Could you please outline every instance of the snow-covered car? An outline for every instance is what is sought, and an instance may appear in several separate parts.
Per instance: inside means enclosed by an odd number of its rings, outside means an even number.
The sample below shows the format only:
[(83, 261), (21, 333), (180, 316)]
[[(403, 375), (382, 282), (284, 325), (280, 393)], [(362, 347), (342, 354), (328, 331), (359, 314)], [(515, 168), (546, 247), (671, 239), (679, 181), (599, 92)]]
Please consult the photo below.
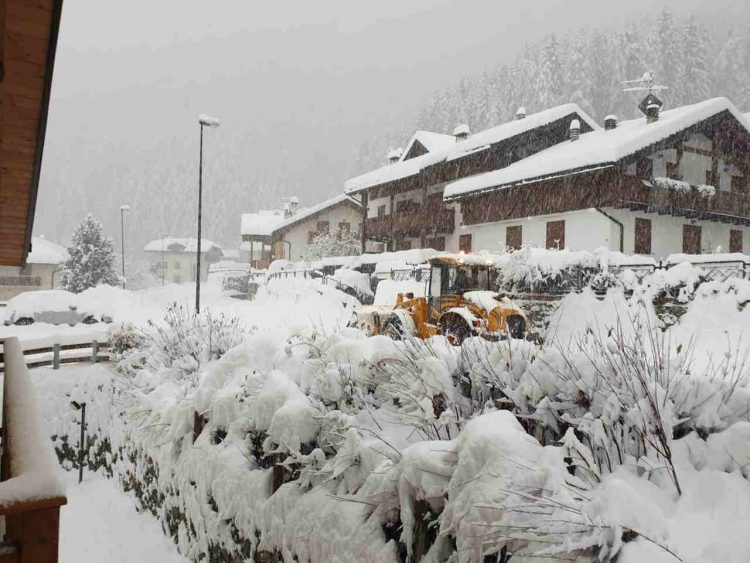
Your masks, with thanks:
[(37, 322), (58, 325), (95, 324), (101, 322), (108, 323), (112, 322), (111, 315), (104, 311), (97, 311), (81, 303), (77, 296), (70, 292), (62, 290), (43, 290), (23, 293), (9, 300), (5, 312), (4, 325), (29, 325)]

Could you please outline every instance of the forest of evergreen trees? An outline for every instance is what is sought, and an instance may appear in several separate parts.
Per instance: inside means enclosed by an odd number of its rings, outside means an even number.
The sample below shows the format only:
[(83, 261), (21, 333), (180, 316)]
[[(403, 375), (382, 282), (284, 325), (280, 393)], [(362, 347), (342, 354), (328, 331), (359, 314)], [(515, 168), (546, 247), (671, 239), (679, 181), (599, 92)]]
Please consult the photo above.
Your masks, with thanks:
[(646, 70), (652, 70), (656, 82), (670, 89), (660, 94), (667, 109), (717, 96), (728, 96), (741, 110), (750, 111), (750, 26), (709, 26), (692, 17), (682, 19), (665, 10), (651, 18), (629, 22), (621, 29), (584, 29), (561, 36), (553, 34), (536, 43), (528, 44), (514, 62), (488, 69), (479, 76), (466, 77), (453, 87), (435, 93), (406, 128), (364, 143), (356, 168), (363, 170), (382, 165), (388, 148), (403, 145), (417, 128), (450, 133), (458, 123), (468, 123), (474, 132), (511, 120), (519, 107), (524, 106), (529, 114), (566, 102), (575, 102), (600, 123), (606, 114), (615, 114), (621, 119), (638, 117), (637, 105), (642, 95), (623, 92), (623, 82), (641, 77)]

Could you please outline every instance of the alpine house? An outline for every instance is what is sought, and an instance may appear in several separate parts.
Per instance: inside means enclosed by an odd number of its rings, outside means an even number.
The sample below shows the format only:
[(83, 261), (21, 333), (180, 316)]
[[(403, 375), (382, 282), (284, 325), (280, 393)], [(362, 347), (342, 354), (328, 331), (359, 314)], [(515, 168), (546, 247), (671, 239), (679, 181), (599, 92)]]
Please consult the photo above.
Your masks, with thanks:
[(503, 168), (556, 144), (567, 142), (570, 121), (577, 120), (583, 133), (599, 130), (599, 126), (575, 104), (566, 104), (526, 116), (525, 108), (520, 108), (515, 120), (472, 135), (466, 125), (459, 125), (451, 136), (425, 131), (417, 131), (404, 150), (393, 150), (387, 155), (390, 164), (347, 181), (345, 187), (347, 194), (361, 194), (365, 219), (361, 235), (365, 251), (375, 252), (430, 247), (437, 250), (468, 251), (479, 248), (472, 240), (472, 233), (456, 229), (461, 222), (461, 204), (443, 201), (443, 190), (448, 183), (471, 176)]
[(750, 245), (750, 122), (727, 98), (718, 98), (661, 112), (657, 104), (647, 106), (644, 117), (618, 123), (614, 116), (607, 116), (604, 129), (595, 128), (585, 133), (577, 119), (569, 122), (569, 141), (553, 146), (503, 168), (450, 183), (443, 192), (446, 204), (459, 202), (462, 212), (461, 233), (471, 234), (482, 248), (517, 248), (525, 244), (584, 251), (600, 247), (661, 257), (674, 253), (744, 252)]

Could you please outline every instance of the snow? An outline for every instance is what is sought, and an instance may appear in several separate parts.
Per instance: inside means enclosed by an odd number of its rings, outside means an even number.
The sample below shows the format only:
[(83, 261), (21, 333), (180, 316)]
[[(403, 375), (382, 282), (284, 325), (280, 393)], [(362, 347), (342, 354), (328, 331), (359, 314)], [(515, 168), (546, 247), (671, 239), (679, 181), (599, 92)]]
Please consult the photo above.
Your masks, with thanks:
[(407, 147), (402, 156), (402, 161), (405, 157), (416, 140), (429, 151), (427, 152), (433, 152), (443, 150), (455, 144), (456, 140), (454, 136), (445, 134), (422, 130), (417, 130), (413, 136), (407, 144)]
[[(278, 280), (259, 290), (255, 302), (238, 302), (208, 291), (204, 303), (214, 311), (238, 315), (254, 329), (220, 358), (203, 364), (192, 382), (176, 381), (156, 365), (126, 375), (114, 375), (105, 365), (34, 370), (48, 434), (77, 436), (69, 399), (84, 396), (92, 404), (90, 431), (112, 436), (113, 451), (123, 444), (138, 458), (132, 463), (126, 455), (115, 468), (115, 479), (125, 471), (142, 471), (147, 458), (158, 466), (159, 476), (143, 496), (166, 494), (160, 516), (176, 511), (194, 525), (194, 532), (183, 521), (176, 536), (181, 553), (190, 560), (208, 559), (209, 548), (236, 549), (236, 538), (246, 538), (255, 549), (279, 550), (286, 560), (397, 562), (396, 544), (385, 540), (382, 524), (401, 521), (396, 533), (409, 551), (419, 528), (416, 508), (424, 500), (439, 535), (426, 560), (479, 561), (486, 551), (507, 545), (519, 561), (567, 561), (576, 548), (628, 563), (663, 560), (664, 550), (638, 536), (623, 544), (623, 532), (632, 529), (675, 551), (685, 561), (742, 562), (749, 546), (742, 529), (750, 504), (747, 465), (750, 424), (745, 413), (750, 394), (743, 381), (728, 395), (733, 372), (706, 372), (706, 357), (726, 362), (727, 351), (743, 357), (750, 310), (750, 281), (704, 282), (688, 296), (687, 310), (672, 327), (662, 327), (651, 299), (668, 285), (691, 285), (699, 267), (683, 262), (652, 274), (629, 295), (616, 286), (602, 298), (588, 290), (569, 294), (553, 307), (543, 345), (523, 341), (492, 343), (472, 338), (459, 349), (447, 345), (444, 337), (398, 342), (342, 326), (353, 310), (341, 292), (313, 285), (314, 280)], [(643, 257), (526, 248), (510, 254), (451, 255), (470, 262), (491, 260), (506, 276), (552, 276), (571, 267), (643, 263)], [(191, 296), (193, 285), (126, 291), (118, 288), (94, 288), (86, 298), (117, 303), (118, 313), (143, 325), (146, 318), (158, 318), (162, 305)], [(81, 491), (100, 520), (107, 504), (125, 503), (112, 519), (159, 550), (149, 517), (124, 510), (129, 502), (90, 474), (92, 493)], [(686, 424), (708, 434), (705, 440), (694, 431), (683, 438), (669, 438), (683, 495), (677, 496), (662, 457), (653, 454), (656, 421), (667, 426)], [(643, 334), (664, 338), (663, 370), (647, 387), (634, 387), (629, 365), (651, 368), (655, 353)], [(271, 495), (272, 469), (262, 463), (263, 454), (290, 468), (290, 479)], [(415, 282), (381, 281), (379, 299), (392, 303)], [(209, 419), (194, 444), (192, 438), (193, 411)], [(471, 398), (459, 392), (458, 379), (467, 376), (472, 383)], [(655, 396), (663, 411), (657, 418), (643, 400)], [(492, 292), (472, 292), (468, 297), (480, 304), (492, 299)], [(141, 561), (140, 546), (123, 546), (122, 551)], [(618, 442), (619, 454), (608, 436), (643, 436)], [(620, 331), (629, 345), (618, 347)], [(153, 560), (170, 560), (154, 550)]]
[(67, 260), (68, 256), (67, 249), (43, 237), (32, 237), (32, 249), (27, 258), (28, 264), (62, 264)]
[(241, 221), (241, 235), (258, 236), (270, 236), (278, 227), (284, 219), (280, 211), (276, 210), (261, 210), (257, 213), (242, 214)]
[(472, 153), (568, 116), (577, 115), (596, 131), (600, 128), (577, 104), (564, 104), (528, 116), (524, 119), (511, 121), (475, 134), (462, 141), (457, 142), (451, 137), (453, 142), (420, 156), (380, 168), (349, 180), (345, 184), (345, 190), (350, 193), (364, 190), (373, 186), (419, 174), (421, 170), (438, 162), (455, 160)]
[(8, 318), (14, 313), (18, 316), (28, 316), (33, 317), (36, 312), (47, 311), (66, 311), (70, 309), (78, 307), (78, 300), (75, 294), (64, 290), (41, 290), (22, 293), (9, 300), (5, 312), (6, 318)]
[(750, 262), (748, 255), (743, 253), (727, 253), (705, 254), (693, 255), (689, 254), (677, 253), (668, 256), (665, 260), (666, 263), (671, 264), (676, 264), (684, 262), (695, 264), (718, 262), (739, 262), (746, 263)]
[(436, 256), (445, 252), (428, 249), (419, 248), (399, 251), (379, 253), (374, 253), (364, 254), (356, 257), (352, 267), (363, 264), (378, 264), (382, 262), (407, 264), (414, 265), (421, 264)]
[(3, 405), (11, 405), (3, 414), (4, 425), (7, 429), (7, 442), (3, 448), (9, 448), (10, 465), (8, 478), (0, 483), (0, 506), (6, 507), (14, 503), (60, 497), (65, 496), (65, 488), (60, 478), (60, 469), (54, 457), (50, 443), (42, 433), (39, 417), (39, 409), (34, 390), (21, 351), (18, 338), (9, 337), (2, 340), (5, 369)]
[[(150, 241), (144, 248), (145, 252), (174, 252), (195, 253), (197, 250), (197, 239), (193, 238), (182, 238), (167, 237)], [(222, 249), (219, 245), (207, 239), (201, 239), (201, 252), (204, 253), (209, 251), (214, 248)]]
[(394, 148), (396, 149), (392, 149), (387, 153), (386, 158), (390, 161), (396, 161), (400, 159), (404, 151), (400, 148)]
[(472, 193), (535, 182), (551, 176), (568, 175), (611, 166), (623, 159), (664, 139), (724, 111), (728, 111), (744, 126), (750, 130), (750, 125), (728, 99), (720, 97), (662, 112), (658, 121), (649, 124), (642, 118), (621, 122), (614, 130), (604, 130), (597, 127), (594, 131), (582, 134), (576, 143), (563, 142), (512, 164), (505, 168), (459, 180), (447, 185), (444, 192), (444, 199), (450, 200)]
[(164, 535), (160, 523), (148, 513), (137, 513), (132, 498), (120, 490), (117, 483), (99, 474), (84, 473), (84, 482), (78, 485), (76, 472), (67, 472), (65, 479), (67, 484), (68, 504), (61, 508), (59, 559), (60, 563), (78, 563), (82, 561), (116, 563), (127, 563), (152, 561), (162, 563), (178, 563), (188, 561), (180, 556), (174, 543)]
[(469, 124), (461, 124), (457, 126), (456, 126), (454, 130), (453, 131), (453, 136), (455, 137), (462, 136), (468, 136), (470, 133), (470, 129), (468, 125)]
[(356, 289), (362, 296), (372, 296), (372, 290), (370, 286), (370, 279), (369, 275), (346, 268), (340, 268), (333, 273), (333, 278), (343, 283)]
[(422, 297), (426, 296), (427, 290), (427, 285), (425, 281), (419, 282), (412, 280), (399, 281), (386, 279), (380, 281), (377, 286), (374, 301), (374, 305), (383, 305), (394, 306), (399, 293), (413, 293), (415, 297)]

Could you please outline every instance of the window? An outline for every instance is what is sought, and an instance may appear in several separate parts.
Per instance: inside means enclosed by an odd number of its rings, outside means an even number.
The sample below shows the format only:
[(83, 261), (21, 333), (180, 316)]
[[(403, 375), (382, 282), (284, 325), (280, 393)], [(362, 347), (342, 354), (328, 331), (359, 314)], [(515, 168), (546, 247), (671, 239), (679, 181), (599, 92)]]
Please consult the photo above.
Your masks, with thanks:
[(565, 249), (565, 223), (564, 219), (559, 221), (546, 222), (546, 248), (551, 249)]
[(384, 205), (379, 205), (377, 209), (377, 217), (381, 219), (385, 217), (386, 213), (386, 206)]
[(339, 232), (344, 233), (350, 233), (351, 231), (351, 225), (352, 224), (347, 221), (341, 221), (343, 222), (339, 222), (338, 226)]
[(674, 149), (666, 149), (668, 150), (659, 151), (655, 153), (650, 157), (652, 161), (652, 177), (667, 177), (669, 176), (674, 177), (675, 170), (675, 166), (677, 162), (677, 151)]
[(318, 221), (317, 224), (317, 231), (320, 233), (326, 233), (330, 231), (330, 222), (328, 221)]
[(729, 253), (743, 253), (743, 232), (740, 230), (730, 230)]
[(426, 240), (426, 246), (435, 250), (444, 251), (445, 249), (445, 237), (437, 237)]
[(459, 252), (471, 253), (472, 248), (472, 234), (459, 235)]
[(507, 227), (506, 232), (506, 249), (509, 250), (514, 249), (512, 250), (520, 249), (522, 245), (522, 225), (512, 226)]
[(411, 241), (407, 239), (401, 239), (396, 241), (396, 250), (410, 250), (412, 247)]
[(685, 224), (687, 225), (683, 225), (683, 253), (692, 254), (701, 254), (701, 227), (699, 226)]
[(642, 254), (647, 255), (651, 254), (652, 242), (652, 234), (651, 230), (652, 226), (650, 219), (635, 218), (635, 229), (634, 252), (637, 254)]

